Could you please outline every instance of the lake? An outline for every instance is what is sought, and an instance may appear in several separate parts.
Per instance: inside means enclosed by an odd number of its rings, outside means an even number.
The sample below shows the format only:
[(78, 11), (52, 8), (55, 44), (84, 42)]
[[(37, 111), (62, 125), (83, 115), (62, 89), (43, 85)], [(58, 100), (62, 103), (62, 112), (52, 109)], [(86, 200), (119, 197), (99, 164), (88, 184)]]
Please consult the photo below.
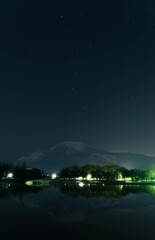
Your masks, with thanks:
[(0, 233), (1, 239), (46, 239), (124, 239), (134, 239), (138, 240), (147, 239), (154, 239), (154, 234), (155, 224), (154, 220), (155, 212), (155, 185), (130, 186), (116, 185), (118, 186), (106, 185), (92, 185), (82, 187), (62, 184), (60, 185), (43, 188), (35, 187), (17, 187), (4, 184), (0, 186), (0, 212), (1, 216), (0, 221)]

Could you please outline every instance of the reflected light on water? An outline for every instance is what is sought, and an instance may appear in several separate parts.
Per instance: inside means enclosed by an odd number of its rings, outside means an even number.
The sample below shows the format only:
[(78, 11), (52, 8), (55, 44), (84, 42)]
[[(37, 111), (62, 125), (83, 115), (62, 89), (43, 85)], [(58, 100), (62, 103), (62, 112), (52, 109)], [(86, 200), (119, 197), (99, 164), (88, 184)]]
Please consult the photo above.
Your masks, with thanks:
[(84, 185), (83, 181), (82, 183), (81, 181), (79, 184), (80, 187), (83, 187)]

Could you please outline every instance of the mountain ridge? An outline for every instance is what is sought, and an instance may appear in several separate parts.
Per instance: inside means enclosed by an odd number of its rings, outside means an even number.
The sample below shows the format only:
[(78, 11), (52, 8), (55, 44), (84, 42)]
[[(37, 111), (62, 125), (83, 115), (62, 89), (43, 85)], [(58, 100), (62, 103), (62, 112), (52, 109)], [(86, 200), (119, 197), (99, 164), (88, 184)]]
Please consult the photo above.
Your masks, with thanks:
[(75, 165), (82, 165), (91, 163), (100, 164), (105, 164), (110, 162), (114, 164), (118, 164), (125, 167), (129, 169), (134, 168), (139, 168), (143, 169), (155, 164), (155, 157), (149, 156), (143, 154), (139, 154), (128, 152), (111, 152), (106, 150), (98, 149), (92, 147), (82, 142), (77, 142), (69, 141), (67, 142), (63, 142), (56, 145), (52, 147), (45, 151), (41, 151), (35, 152), (27, 156), (23, 156), (18, 159), (16, 163), (20, 164), (24, 161), (26, 161), (27, 165), (31, 167), (36, 167), (41, 168), (45, 170), (51, 170), (55, 169), (57, 170), (61, 168), (70, 166)]

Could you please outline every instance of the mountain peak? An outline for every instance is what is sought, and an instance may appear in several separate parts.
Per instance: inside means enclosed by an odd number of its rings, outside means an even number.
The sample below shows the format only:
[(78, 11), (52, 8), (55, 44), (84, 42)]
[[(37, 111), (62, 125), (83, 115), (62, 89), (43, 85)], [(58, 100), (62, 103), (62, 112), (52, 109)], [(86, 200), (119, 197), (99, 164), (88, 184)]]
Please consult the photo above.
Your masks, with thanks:
[(68, 142), (63, 142), (58, 144), (50, 149), (50, 150), (54, 151), (52, 150), (63, 150), (67, 153), (74, 151), (81, 152), (87, 148), (89, 148), (89, 145), (85, 145), (87, 144), (81, 142), (67, 141)]

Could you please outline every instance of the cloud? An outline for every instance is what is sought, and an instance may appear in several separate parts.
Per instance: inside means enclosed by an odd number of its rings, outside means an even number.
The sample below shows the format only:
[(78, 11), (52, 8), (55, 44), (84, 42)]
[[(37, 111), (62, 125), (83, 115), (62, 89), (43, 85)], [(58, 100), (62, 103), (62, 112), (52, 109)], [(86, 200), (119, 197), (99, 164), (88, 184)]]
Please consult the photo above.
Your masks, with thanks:
[(155, 155), (153, 154), (145, 154), (145, 156), (151, 157), (155, 157)]
[(31, 154), (28, 156), (23, 156), (18, 159), (19, 162), (28, 161), (28, 162), (32, 162), (37, 160), (41, 160), (43, 158), (44, 154), (44, 152), (40, 152), (42, 151), (38, 152), (35, 152)]
[(126, 153), (130, 152), (126, 149), (117, 149), (115, 150), (108, 150), (109, 152), (114, 153)]

